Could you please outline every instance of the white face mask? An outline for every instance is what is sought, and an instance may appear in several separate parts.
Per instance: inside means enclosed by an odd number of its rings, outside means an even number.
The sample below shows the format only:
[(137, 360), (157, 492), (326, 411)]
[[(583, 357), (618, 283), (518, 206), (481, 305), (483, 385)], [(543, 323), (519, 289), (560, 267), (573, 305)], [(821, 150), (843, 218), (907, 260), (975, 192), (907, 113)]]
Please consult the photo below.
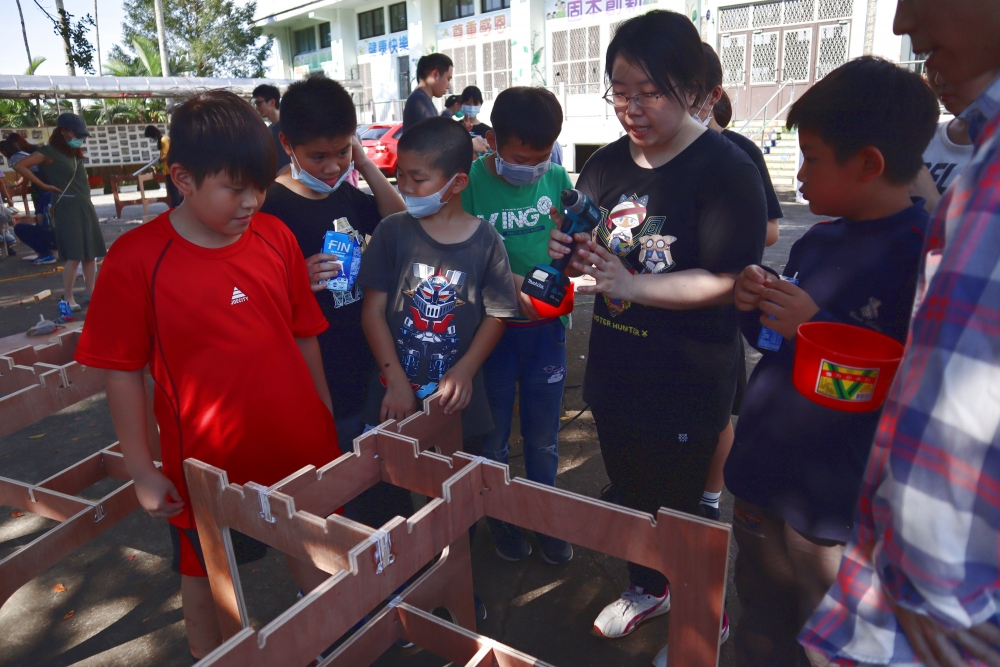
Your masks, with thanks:
[(320, 194), (327, 195), (337, 190), (350, 173), (354, 168), (354, 164), (353, 159), (348, 168), (347, 168), (333, 185), (328, 184), (305, 171), (300, 166), (297, 159), (293, 151), (292, 155), (291, 174), (293, 179), (297, 180), (311, 190)]
[(703, 126), (708, 127), (712, 117), (711, 112), (704, 120), (700, 118), (700, 114), (703, 110), (708, 101), (709, 97), (707, 95), (698, 111), (694, 114), (692, 116), (697, 122)]
[(402, 194), (408, 213), (415, 218), (421, 218), (436, 214), (448, 202), (442, 202), (441, 199), (444, 193), (452, 184), (457, 177), (457, 172), (446, 184), (442, 189), (435, 193), (424, 197), (413, 197)]

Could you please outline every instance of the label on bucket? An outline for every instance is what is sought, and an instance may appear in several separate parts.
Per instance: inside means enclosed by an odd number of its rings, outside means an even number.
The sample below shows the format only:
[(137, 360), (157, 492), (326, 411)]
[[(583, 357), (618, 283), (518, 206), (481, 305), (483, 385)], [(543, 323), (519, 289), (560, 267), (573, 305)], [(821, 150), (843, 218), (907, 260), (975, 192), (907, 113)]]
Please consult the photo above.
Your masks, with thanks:
[(816, 389), (817, 394), (837, 400), (857, 402), (871, 402), (880, 369), (861, 369), (842, 366), (823, 359), (822, 361)]

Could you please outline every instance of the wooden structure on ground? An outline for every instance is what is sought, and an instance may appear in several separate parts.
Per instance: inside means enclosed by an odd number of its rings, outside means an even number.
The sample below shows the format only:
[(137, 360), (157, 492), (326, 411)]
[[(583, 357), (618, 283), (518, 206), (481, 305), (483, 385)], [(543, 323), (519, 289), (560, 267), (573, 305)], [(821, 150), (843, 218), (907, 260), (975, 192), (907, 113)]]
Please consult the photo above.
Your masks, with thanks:
[[(0, 477), (0, 504), (58, 521), (58, 525), (0, 561), (0, 607), (22, 586), (80, 547), (115, 525), (139, 506), (123, 457), (116, 443), (35, 484)], [(104, 372), (82, 366), (71, 360), (81, 331), (76, 329), (54, 337), (49, 344), (39, 347), (28, 346), (10, 349), (0, 340), (0, 369), (0, 438), (104, 390)], [(98, 500), (86, 500), (75, 495), (107, 477), (128, 482)], [(157, 450), (158, 437), (152, 432), (154, 446)], [(155, 420), (150, 430), (155, 432)]]
[[(390, 421), (356, 439), (354, 450), (320, 469), (309, 466), (270, 487), (229, 484), (224, 471), (192, 459), (185, 461), (185, 472), (213, 594), (226, 642), (201, 662), (207, 666), (305, 665), (323, 652), (435, 558), (439, 561), (322, 662), (324, 666), (353, 667), (369, 664), (398, 639), (405, 638), (460, 665), (540, 665), (539, 661), (475, 634), (468, 528), (485, 515), (661, 571), (672, 583), (672, 610), (669, 620), (670, 663), (687, 667), (717, 666), (731, 528), (723, 524), (664, 509), (653, 516), (518, 478), (511, 481), (506, 466), (462, 453), (460, 416), (444, 416), (434, 396), (424, 401), (424, 411), (398, 423)], [(258, 632), (249, 627), (229, 532), (230, 527), (330, 573), (331, 577)], [(333, 513), (338, 507), (381, 480), (432, 498), (430, 502), (408, 519), (397, 517), (376, 530)], [(443, 605), (458, 624), (443, 621), (427, 612)]]

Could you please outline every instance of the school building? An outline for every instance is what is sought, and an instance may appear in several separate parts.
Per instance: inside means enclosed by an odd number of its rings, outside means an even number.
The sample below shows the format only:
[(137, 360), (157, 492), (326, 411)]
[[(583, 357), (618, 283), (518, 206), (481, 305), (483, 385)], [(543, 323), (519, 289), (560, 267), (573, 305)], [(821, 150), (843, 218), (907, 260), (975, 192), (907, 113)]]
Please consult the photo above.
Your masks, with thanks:
[(361, 90), (355, 95), (361, 123), (401, 120), (402, 104), (415, 85), (415, 65), (421, 55), (437, 51), (448, 54), (455, 63), (453, 91), (458, 92), (467, 85), (478, 85), (486, 98), (482, 117), (487, 118), (492, 98), (503, 89), (516, 85), (547, 86), (560, 97), (566, 117), (562, 137), (566, 166), (572, 170), (583, 163), (596, 148), (621, 136), (622, 132), (613, 112), (602, 99), (604, 55), (616, 28), (623, 20), (652, 9), (669, 9), (689, 17), (709, 44), (717, 50), (723, 63), (724, 84), (734, 106), (734, 128), (754, 137), (775, 156), (795, 152), (794, 137), (776, 131), (789, 105), (813, 83), (850, 58), (870, 53), (898, 62), (916, 63), (907, 39), (891, 34), (895, 0), (777, 0), (753, 3), (731, 3), (709, 0), (366, 0), (260, 0), (257, 22), (275, 40), (283, 78), (298, 78), (320, 70), (335, 79), (358, 81)]

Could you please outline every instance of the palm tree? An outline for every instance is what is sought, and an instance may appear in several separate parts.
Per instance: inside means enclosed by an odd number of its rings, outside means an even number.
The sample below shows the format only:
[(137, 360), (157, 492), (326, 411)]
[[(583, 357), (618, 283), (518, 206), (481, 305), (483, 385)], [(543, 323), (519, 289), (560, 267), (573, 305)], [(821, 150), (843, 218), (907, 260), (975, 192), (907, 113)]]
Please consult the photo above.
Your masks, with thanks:
[[(161, 62), (158, 44), (154, 41), (141, 35), (136, 35), (131, 42), (138, 56), (130, 61), (116, 60), (111, 60), (104, 64), (104, 69), (109, 73), (115, 76), (140, 76), (157, 77), (162, 76)], [(170, 72), (184, 72), (193, 68), (184, 56), (170, 58)]]
[[(36, 110), (32, 109), (30, 99), (0, 99), (0, 126), (7, 127), (35, 127), (40, 125), (39, 121), (43, 118), (43, 112), (40, 102), (36, 99)], [(34, 57), (25, 72), (26, 75), (33, 75), (39, 66), (46, 61), (46, 57)]]

